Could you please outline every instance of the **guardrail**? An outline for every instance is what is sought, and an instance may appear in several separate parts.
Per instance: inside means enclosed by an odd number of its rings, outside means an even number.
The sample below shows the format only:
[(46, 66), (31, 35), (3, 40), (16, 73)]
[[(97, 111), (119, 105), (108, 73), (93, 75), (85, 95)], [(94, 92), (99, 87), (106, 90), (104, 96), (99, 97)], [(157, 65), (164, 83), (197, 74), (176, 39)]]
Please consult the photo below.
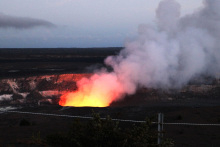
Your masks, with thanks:
[[(220, 124), (208, 124), (192, 123), (168, 123), (164, 122), (164, 114), (162, 113), (158, 113), (158, 122), (150, 122), (153, 124), (158, 124), (158, 137), (157, 144), (160, 145), (162, 140), (164, 131), (163, 129), (163, 125), (180, 125), (197, 126), (216, 126), (220, 127)], [(40, 115), (49, 116), (62, 117), (73, 118), (88, 119), (92, 119), (93, 117), (82, 116), (66, 115), (57, 114), (45, 113), (36, 113), (32, 112), (16, 111), (11, 110), (9, 111), (4, 111), (0, 110), (0, 114), (3, 113), (18, 113), (23, 114)], [(139, 123), (143, 123), (146, 121), (132, 120), (116, 119), (111, 119), (114, 121), (124, 122)], [(107, 119), (105, 118), (101, 118), (102, 120)]]

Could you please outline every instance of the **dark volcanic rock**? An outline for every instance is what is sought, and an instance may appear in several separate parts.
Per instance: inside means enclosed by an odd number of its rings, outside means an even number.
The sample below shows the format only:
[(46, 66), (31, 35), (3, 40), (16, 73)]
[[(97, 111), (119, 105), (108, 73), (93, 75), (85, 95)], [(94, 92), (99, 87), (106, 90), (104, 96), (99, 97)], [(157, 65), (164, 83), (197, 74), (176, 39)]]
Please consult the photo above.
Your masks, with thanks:
[(31, 91), (33, 92), (29, 92), (31, 93), (27, 95), (26, 99), (26, 103), (37, 104), (39, 100), (43, 99), (43, 96), (37, 91)]
[(0, 93), (2, 94), (6, 94), (13, 93), (13, 91), (9, 84), (4, 82), (0, 82)]
[(57, 88), (57, 84), (56, 84), (52, 81), (48, 81), (45, 79), (43, 79), (40, 81), (39, 82), (37, 85), (36, 89), (38, 89), (40, 91), (52, 90)]
[(24, 78), (19, 78), (21, 79), (17, 79), (16, 82), (18, 86), (19, 87), (18, 92), (30, 92), (31, 90), (31, 88), (29, 82), (31, 81), (29, 81)]
[(64, 91), (62, 90), (67, 91), (73, 91), (77, 90), (77, 86), (75, 81), (66, 81), (62, 82), (62, 83), (58, 85), (58, 88), (60, 91)]
[(12, 97), (13, 100), (16, 100), (23, 99), (23, 96), (19, 94), (14, 93)]

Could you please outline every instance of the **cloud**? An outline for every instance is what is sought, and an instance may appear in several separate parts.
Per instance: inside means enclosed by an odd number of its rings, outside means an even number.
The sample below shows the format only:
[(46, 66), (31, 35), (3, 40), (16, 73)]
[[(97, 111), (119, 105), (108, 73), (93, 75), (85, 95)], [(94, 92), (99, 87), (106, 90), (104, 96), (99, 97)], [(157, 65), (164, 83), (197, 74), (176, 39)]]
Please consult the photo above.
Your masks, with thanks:
[(38, 19), (26, 17), (18, 17), (14, 16), (6, 15), (2, 13), (0, 13), (0, 28), (11, 28), (22, 29), (26, 29), (40, 26), (47, 27), (51, 27), (55, 26), (54, 24), (48, 21), (42, 20), (43, 19)]

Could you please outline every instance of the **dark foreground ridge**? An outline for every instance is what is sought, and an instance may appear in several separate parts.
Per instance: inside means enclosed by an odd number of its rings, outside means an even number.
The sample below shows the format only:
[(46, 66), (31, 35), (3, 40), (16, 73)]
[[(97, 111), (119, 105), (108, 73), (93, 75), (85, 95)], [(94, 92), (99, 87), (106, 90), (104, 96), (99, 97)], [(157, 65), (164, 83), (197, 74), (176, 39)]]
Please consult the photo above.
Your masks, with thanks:
[[(157, 121), (157, 113), (161, 112), (164, 113), (165, 118), (164, 122), (169, 123), (188, 123), (219, 124), (218, 112), (220, 111), (220, 106), (212, 107), (202, 107), (198, 108), (194, 107), (178, 107), (156, 106), (116, 107), (99, 108), (83, 107), (79, 108), (75, 107), (69, 107), (65, 108), (58, 106), (51, 106), (25, 107), (15, 111), (30, 112), (42, 114), (48, 114), (67, 115), (88, 117), (92, 117), (92, 112), (98, 113), (102, 118), (106, 118), (108, 115), (114, 119), (120, 119), (144, 121), (148, 117), (152, 121)], [(19, 113), (1, 113), (0, 124), (0, 141), (1, 145), (6, 146), (28, 146), (32, 145), (37, 146), (42, 146), (43, 141), (49, 137), (56, 135), (60, 136), (64, 136), (70, 132), (72, 127), (77, 125), (72, 126), (75, 119), (77, 122), (86, 123), (92, 119), (81, 119), (66, 117), (25, 114)], [(183, 146), (187, 146), (191, 147), (196, 146), (204, 147), (209, 146), (219, 146), (220, 144), (219, 137), (220, 139), (220, 130), (219, 126), (198, 126), (176, 125), (164, 125), (164, 138), (171, 138), (174, 142), (174, 146), (180, 147)], [(123, 128), (129, 128), (135, 125), (138, 126), (142, 123), (136, 122), (119, 122), (118, 127)], [(151, 128), (155, 133), (157, 129), (157, 125), (152, 124)], [(57, 142), (54, 139), (50, 141)]]

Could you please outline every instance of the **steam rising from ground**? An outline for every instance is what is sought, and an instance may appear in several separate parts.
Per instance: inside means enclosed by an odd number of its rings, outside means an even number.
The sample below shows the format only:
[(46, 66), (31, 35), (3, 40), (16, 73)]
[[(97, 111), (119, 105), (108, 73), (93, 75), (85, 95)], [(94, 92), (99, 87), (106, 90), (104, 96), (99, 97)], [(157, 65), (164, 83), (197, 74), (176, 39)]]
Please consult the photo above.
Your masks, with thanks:
[[(138, 87), (165, 88), (179, 88), (188, 83), (193, 78), (200, 75), (207, 75), (212, 76), (219, 72), (220, 72), (220, 32), (220, 0), (204, 0), (204, 7), (190, 15), (180, 17), (180, 10), (181, 6), (174, 0), (163, 0), (160, 3), (156, 11), (157, 21), (157, 26), (145, 25), (140, 25), (138, 31), (138, 38), (131, 42), (127, 42), (124, 49), (120, 53), (118, 56), (114, 56), (108, 57), (105, 61), (105, 63), (113, 68), (113, 72), (109, 73), (105, 71), (101, 71), (95, 74), (89, 79), (84, 79), (78, 82), (79, 91), (65, 95), (66, 96), (61, 97), (62, 105), (71, 105), (71, 103), (77, 99), (81, 99), (83, 103), (87, 98), (90, 102), (94, 98), (93, 94), (105, 100), (107, 106), (113, 101), (115, 101), (127, 94), (134, 94)], [(77, 106), (75, 102), (73, 106)], [(80, 104), (82, 107), (84, 104)]]

